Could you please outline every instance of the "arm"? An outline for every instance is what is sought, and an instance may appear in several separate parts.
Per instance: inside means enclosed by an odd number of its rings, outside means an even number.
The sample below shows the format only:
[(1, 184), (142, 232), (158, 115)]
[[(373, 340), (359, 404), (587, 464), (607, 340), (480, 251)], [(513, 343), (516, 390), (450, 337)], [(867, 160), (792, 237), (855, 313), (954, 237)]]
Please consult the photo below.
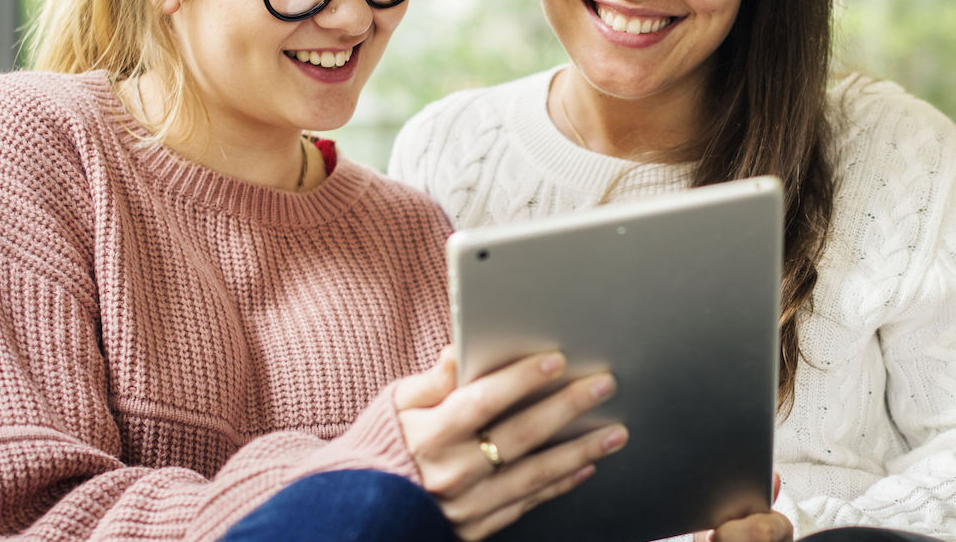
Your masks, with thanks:
[(433, 117), (427, 109), (413, 117), (405, 123), (395, 138), (387, 167), (387, 176), (427, 193), (431, 193), (429, 187), (431, 180), (431, 170), (428, 166), (430, 159), (431, 142), (435, 128), (435, 122)]
[(259, 438), (242, 447), (212, 479), (179, 467), (151, 469), (124, 464), (122, 438), (111, 414), (103, 360), (96, 348), (95, 321), (64, 289), (14, 270), (5, 259), (0, 268), (4, 304), (0, 324), (0, 463), (6, 475), (0, 479), (0, 529), (5, 535), (20, 532), (78, 540), (88, 538), (118, 539), (149, 534), (165, 539), (197, 539), (215, 536), (289, 482), (312, 472), (344, 468), (378, 468), (415, 478), (417, 472), (407, 455), (391, 401), (392, 388), (387, 388), (342, 437), (329, 442), (299, 433), (276, 433)]
[(505, 145), (499, 111), (486, 105), (496, 95), (494, 90), (474, 89), (455, 93), (428, 106), (406, 123), (396, 137), (388, 166), (388, 176), (424, 192), (440, 205), (455, 227), (465, 224), (473, 224), (476, 219), (473, 215), (484, 216), (487, 212), (485, 208), (489, 188), (484, 183), (497, 165), (495, 148)]
[(956, 162), (956, 127), (936, 111), (895, 89), (873, 84), (851, 112), (851, 135), (845, 142), (840, 172), (846, 177), (840, 196), (845, 207), (834, 226), (840, 230), (828, 250), (836, 255), (829, 264), (842, 278), (826, 287), (825, 316), (814, 315), (810, 341), (814, 357), (800, 368), (817, 389), (803, 389), (806, 401), (799, 429), (785, 428), (785, 443), (795, 450), (779, 468), (785, 485), (776, 506), (792, 519), (799, 536), (830, 527), (855, 524), (908, 530), (956, 541), (956, 383)]
[(313, 472), (343, 468), (374, 468), (417, 479), (418, 472), (405, 447), (389, 387), (379, 394), (342, 436), (332, 441), (294, 432), (270, 434), (246, 443), (224, 428), (222, 440), (238, 450), (215, 472), (199, 472), (176, 466), (149, 468), (136, 465), (125, 454), (131, 446), (120, 428), (121, 409), (115, 408), (121, 379), (112, 378), (126, 352), (106, 355), (101, 348), (103, 323), (97, 302), (109, 284), (98, 282), (93, 261), (99, 254), (92, 219), (106, 195), (96, 192), (87, 176), (100, 155), (86, 122), (25, 87), (5, 86), (0, 91), (0, 366), (0, 522), (0, 535), (18, 534), (60, 540), (153, 538), (162, 539), (208, 539), (223, 533), (228, 526), (291, 481)]

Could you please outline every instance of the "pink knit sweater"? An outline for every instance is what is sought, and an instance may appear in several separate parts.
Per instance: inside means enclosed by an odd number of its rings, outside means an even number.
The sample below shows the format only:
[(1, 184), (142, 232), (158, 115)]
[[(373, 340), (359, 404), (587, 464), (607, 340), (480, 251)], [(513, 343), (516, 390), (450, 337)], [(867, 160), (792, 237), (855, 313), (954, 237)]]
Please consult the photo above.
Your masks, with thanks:
[(424, 197), (343, 159), (322, 187), (307, 194), (287, 193), (230, 178), (182, 159), (166, 148), (136, 146), (144, 130), (122, 109), (102, 71), (77, 76), (27, 73), (0, 76), (0, 534), (57, 540), (212, 539), (289, 482), (312, 472), (346, 468), (375, 468), (419, 479), (398, 425), (388, 383), (430, 366), (449, 337), (442, 244), (450, 231), (443, 214)]

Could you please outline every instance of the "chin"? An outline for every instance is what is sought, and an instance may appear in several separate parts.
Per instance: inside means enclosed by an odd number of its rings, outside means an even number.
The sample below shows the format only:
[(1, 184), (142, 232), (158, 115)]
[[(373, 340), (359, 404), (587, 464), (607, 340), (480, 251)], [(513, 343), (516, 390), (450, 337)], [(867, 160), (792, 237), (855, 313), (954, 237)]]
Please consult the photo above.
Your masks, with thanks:
[(323, 107), (323, 111), (316, 112), (303, 119), (304, 124), (303, 128), (307, 130), (320, 132), (334, 130), (341, 128), (347, 124), (351, 119), (355, 110), (355, 104), (349, 106), (343, 105), (337, 108)]
[(653, 92), (654, 85), (645, 77), (638, 77), (632, 69), (623, 76), (617, 70), (593, 70), (582, 70), (582, 74), (591, 86), (602, 93), (616, 98), (627, 99), (637, 99)]

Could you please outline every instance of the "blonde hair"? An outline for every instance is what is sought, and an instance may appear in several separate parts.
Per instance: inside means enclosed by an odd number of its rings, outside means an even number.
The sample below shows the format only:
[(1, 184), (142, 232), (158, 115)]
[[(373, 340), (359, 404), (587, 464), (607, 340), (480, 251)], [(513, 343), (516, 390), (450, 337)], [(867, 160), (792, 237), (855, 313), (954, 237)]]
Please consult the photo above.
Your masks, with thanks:
[[(149, 126), (155, 140), (160, 141), (169, 134), (176, 119), (185, 120), (184, 126), (195, 126), (196, 117), (205, 113), (183, 59), (176, 47), (172, 29), (158, 2), (151, 0), (44, 0), (43, 8), (29, 29), (29, 49), (33, 69), (66, 73), (77, 73), (104, 69), (113, 83), (139, 76), (149, 70), (161, 72), (166, 98), (161, 122)], [(137, 111), (126, 102), (127, 111)]]

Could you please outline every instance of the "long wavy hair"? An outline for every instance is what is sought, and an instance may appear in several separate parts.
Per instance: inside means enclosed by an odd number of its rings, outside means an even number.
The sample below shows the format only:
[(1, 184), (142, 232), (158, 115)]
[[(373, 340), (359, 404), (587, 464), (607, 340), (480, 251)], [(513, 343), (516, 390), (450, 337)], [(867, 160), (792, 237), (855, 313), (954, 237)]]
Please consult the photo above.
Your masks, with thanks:
[(797, 334), (798, 319), (810, 308), (812, 291), (817, 279), (817, 263), (822, 252), (831, 219), (835, 181), (831, 155), (831, 125), (828, 119), (826, 95), (831, 53), (832, 0), (742, 0), (737, 20), (726, 40), (717, 51), (709, 84), (707, 108), (715, 113), (699, 140), (691, 143), (701, 158), (692, 182), (694, 187), (765, 174), (775, 174), (784, 180), (785, 194), (784, 264), (782, 281), (781, 350), (777, 408), (786, 416), (792, 408), (796, 370), (801, 357)]
[(154, 139), (163, 140), (177, 119), (186, 119), (185, 126), (193, 126), (200, 115), (205, 113), (183, 59), (175, 45), (175, 40), (168, 18), (163, 15), (159, 3), (152, 0), (45, 0), (41, 11), (29, 29), (29, 51), (33, 69), (66, 73), (79, 73), (94, 70), (105, 70), (113, 82), (136, 77), (150, 70), (158, 70), (164, 75), (161, 79), (166, 86), (163, 121), (159, 125), (150, 126)]

